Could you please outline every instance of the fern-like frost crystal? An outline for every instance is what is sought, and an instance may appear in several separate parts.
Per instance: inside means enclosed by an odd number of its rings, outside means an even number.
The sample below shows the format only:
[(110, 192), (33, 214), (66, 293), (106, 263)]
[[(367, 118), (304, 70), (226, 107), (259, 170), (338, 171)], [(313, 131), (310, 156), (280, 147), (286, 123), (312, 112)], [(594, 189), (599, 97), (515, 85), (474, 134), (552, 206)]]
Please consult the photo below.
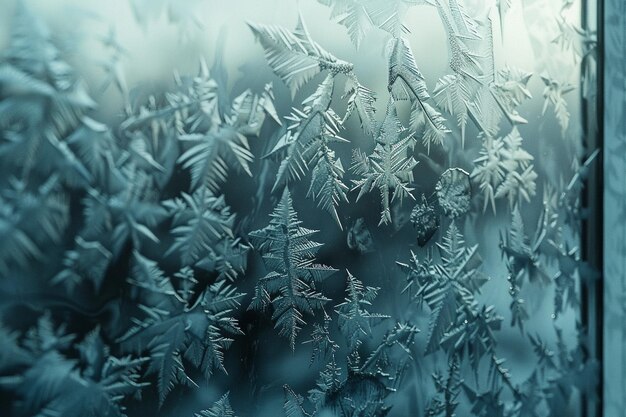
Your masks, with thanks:
[(391, 223), (391, 203), (397, 199), (401, 202), (405, 198), (415, 199), (411, 193), (412, 189), (408, 185), (413, 179), (413, 168), (418, 164), (410, 154), (415, 143), (414, 139), (401, 124), (398, 118), (394, 102), (391, 99), (388, 105), (385, 119), (379, 129), (376, 146), (372, 154), (368, 156), (359, 150), (355, 150), (353, 156), (352, 172), (361, 178), (354, 182), (354, 189), (359, 191), (357, 200), (367, 193), (378, 189), (381, 199), (381, 216), (379, 224), (386, 224)]
[(314, 256), (322, 245), (309, 239), (316, 231), (302, 227), (297, 217), (289, 190), (285, 189), (281, 199), (271, 215), (270, 224), (263, 229), (252, 232), (249, 235), (253, 244), (263, 255), (268, 274), (257, 282), (254, 296), (250, 305), (252, 309), (263, 311), (272, 306), (272, 318), (279, 333), (289, 339), (292, 349), (295, 349), (296, 336), (305, 324), (304, 315), (320, 310), (329, 299), (316, 289), (316, 285), (338, 270), (316, 263)]

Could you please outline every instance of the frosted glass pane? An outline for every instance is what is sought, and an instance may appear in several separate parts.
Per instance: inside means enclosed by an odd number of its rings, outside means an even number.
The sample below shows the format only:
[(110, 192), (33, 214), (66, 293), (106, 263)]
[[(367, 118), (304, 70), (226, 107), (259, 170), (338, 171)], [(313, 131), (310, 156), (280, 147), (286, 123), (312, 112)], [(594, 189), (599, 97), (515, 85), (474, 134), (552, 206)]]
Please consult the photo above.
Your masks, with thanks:
[(195, 0), (27, 1), (5, 0), (0, 7), (0, 401), (10, 416), (224, 416), (286, 417), (447, 416), (532, 417), (597, 415), (601, 341), (595, 315), (600, 259), (595, 258), (593, 225), (602, 218), (583, 183), (599, 169), (596, 125), (596, 40), (594, 2), (537, 0), (483, 2), (472, 0)]

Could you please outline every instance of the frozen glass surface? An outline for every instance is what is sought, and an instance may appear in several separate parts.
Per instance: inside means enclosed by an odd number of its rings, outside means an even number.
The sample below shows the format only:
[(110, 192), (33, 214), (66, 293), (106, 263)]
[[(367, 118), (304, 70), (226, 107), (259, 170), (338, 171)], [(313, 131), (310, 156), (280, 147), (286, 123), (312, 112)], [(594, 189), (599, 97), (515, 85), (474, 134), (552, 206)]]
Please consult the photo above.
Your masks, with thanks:
[(582, 185), (599, 152), (584, 146), (595, 119), (588, 109), (596, 98), (596, 32), (582, 27), (583, 10), (596, 10), (579, 1), (371, 0), (132, 0), (47, 2), (3, 0), (0, 7), (0, 403), (9, 416), (253, 416), (257, 417), (476, 416), (579, 416), (592, 407), (600, 372), (588, 339), (585, 291), (600, 275), (582, 253), (583, 219), (591, 215), (582, 205)]

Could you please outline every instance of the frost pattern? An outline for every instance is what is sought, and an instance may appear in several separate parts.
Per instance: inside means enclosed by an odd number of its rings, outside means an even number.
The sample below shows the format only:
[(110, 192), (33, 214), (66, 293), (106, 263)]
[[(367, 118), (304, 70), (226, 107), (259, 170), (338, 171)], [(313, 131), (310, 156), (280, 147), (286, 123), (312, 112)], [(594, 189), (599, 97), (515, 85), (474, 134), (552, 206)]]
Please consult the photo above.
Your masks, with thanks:
[[(566, 13), (576, 2), (567, 2), (539, 28), (525, 15), (537, 68), (517, 68), (501, 62), (513, 3), (499, 0), (488, 10), (460, 0), (307, 0), (324, 12), (324, 21), (300, 13), (293, 30), (259, 18), (237, 23), (237, 36), (247, 36), (263, 59), (242, 66), (243, 78), (229, 83), (225, 56), (231, 53), (222, 31), (212, 61), (199, 57), (197, 73), (174, 72), (172, 80), (157, 88), (129, 84), (126, 77), (127, 46), (112, 26), (98, 39), (104, 50), (95, 87), (84, 82), (70, 44), (48, 30), (40, 17), (19, 1), (9, 42), (0, 59), (0, 399), (10, 417), (181, 415), (204, 417), (264, 416), (369, 417), (408, 415), (444, 416), (537, 417), (573, 415), (572, 405), (595, 393), (598, 366), (586, 344), (586, 330), (568, 318), (581, 312), (581, 288), (600, 276), (581, 255), (581, 223), (586, 213), (580, 190), (598, 151), (582, 160), (577, 136), (580, 113), (569, 104), (575, 94), (593, 97), (596, 33), (579, 27)], [(163, 15), (180, 30), (182, 46), (213, 24), (200, 10), (208, 4), (200, 0), (129, 1), (133, 14), (145, 32)], [(447, 53), (444, 73), (431, 74), (430, 52), (416, 49), (416, 36), (429, 37), (428, 29), (406, 23), (428, 7), (443, 31)], [(553, 69), (563, 57), (581, 65), (581, 80)], [(371, 74), (359, 55), (378, 49), (382, 73)], [(506, 341), (534, 355), (524, 366), (509, 356)], [(335, 29), (346, 39), (321, 42), (323, 32)], [(115, 117), (106, 116), (107, 96), (116, 97)], [(524, 14), (542, 14), (532, 0), (524, 4)]]

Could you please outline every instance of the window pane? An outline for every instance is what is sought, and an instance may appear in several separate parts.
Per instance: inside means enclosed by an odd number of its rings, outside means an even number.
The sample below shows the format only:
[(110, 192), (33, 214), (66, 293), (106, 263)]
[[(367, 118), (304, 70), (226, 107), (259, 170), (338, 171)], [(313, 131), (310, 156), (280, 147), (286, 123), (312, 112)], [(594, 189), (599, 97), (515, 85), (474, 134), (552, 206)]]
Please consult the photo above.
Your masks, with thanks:
[[(475, 0), (136, 0), (31, 2), (7, 0), (0, 7), (0, 399), (11, 416), (157, 415), (256, 416), (573, 416), (620, 415), (621, 383), (620, 314), (621, 277), (607, 283), (606, 357), (617, 358), (605, 367), (607, 391), (603, 405), (596, 400), (600, 375), (602, 221), (606, 229), (605, 273), (620, 277), (622, 238), (618, 200), (621, 196), (619, 125), (624, 100), (610, 87), (624, 80), (622, 72), (606, 65), (607, 131), (606, 185), (614, 192), (602, 199), (599, 158), (602, 137), (598, 127), (598, 47), (596, 2), (537, 0), (483, 2)], [(613, 28), (622, 15), (610, 0), (606, 11)], [(610, 207), (602, 218), (602, 200)]]

